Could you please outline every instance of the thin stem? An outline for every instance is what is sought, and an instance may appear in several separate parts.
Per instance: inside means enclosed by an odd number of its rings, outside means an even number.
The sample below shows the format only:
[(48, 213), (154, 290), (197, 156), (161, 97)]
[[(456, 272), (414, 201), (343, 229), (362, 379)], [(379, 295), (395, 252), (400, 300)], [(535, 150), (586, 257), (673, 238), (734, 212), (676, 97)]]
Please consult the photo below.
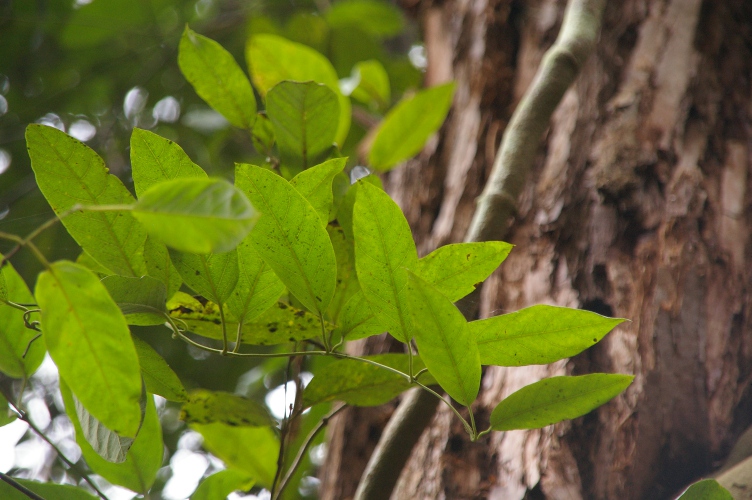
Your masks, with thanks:
[(413, 378), (417, 380), (422, 374), (427, 372), (429, 370), (426, 368), (422, 368)]
[(86, 211), (100, 212), (119, 211), (129, 211), (133, 210), (134, 206), (133, 204), (113, 204), (111, 205), (94, 205), (80, 206), (77, 210)]
[(227, 330), (226, 321), (224, 313), (224, 307), (220, 305), (219, 310), (222, 332), (223, 347), (220, 353), (223, 357), (228, 355), (228, 349)]
[(477, 435), (476, 440), (480, 439), (482, 437), (487, 434), (488, 434), (493, 430), (492, 427), (488, 426), (490, 427), (483, 431), (482, 431)]
[[(409, 374), (407, 374), (389, 366), (377, 362), (370, 359), (354, 356), (348, 355), (344, 353), (331, 352), (329, 354), (335, 357), (346, 359), (351, 359), (356, 360), (373, 365), (386, 370), (390, 371), (403, 377), (409, 382), (413, 382)], [(415, 383), (419, 383), (416, 380)]]
[(471, 436), (472, 441), (476, 441), (478, 436), (477, 437), (477, 432), (476, 425), (473, 412), (470, 404), (466, 407), (468, 410), (470, 419), (470, 423), (472, 431)]
[(22, 359), (25, 359), (30, 349), (32, 344), (42, 336), (42, 335), (43, 334), (39, 333), (29, 341), (22, 356)]
[(237, 330), (235, 345), (233, 349), (232, 354), (238, 354), (240, 348), (242, 337), (242, 332), (243, 322), (244, 318), (241, 317), (238, 321), (238, 325)]
[(44, 498), (38, 495), (21, 484), (16, 481), (11, 477), (4, 473), (0, 472), (0, 479), (29, 498), (33, 500), (45, 500)]
[(414, 383), (429, 393), (433, 395), (448, 406), (454, 413), (462, 422), (467, 432), (472, 435), (471, 431), (471, 427), (468, 423), (451, 402), (446, 399), (438, 393), (429, 387), (422, 383), (415, 380)]
[(321, 331), (322, 339), (324, 343), (325, 350), (328, 352), (332, 351), (331, 350), (329, 339), (326, 330), (324, 323), (323, 313), (319, 312), (319, 318), (321, 327)]
[(17, 303), (13, 302), (3, 299), (0, 298), (0, 302), (1, 302), (11, 307), (22, 311), (25, 312), (29, 311), (30, 308)]
[(293, 462), (281, 482), (277, 494), (276, 499), (280, 497), (289, 483), (298, 468), (302, 462), (308, 449), (313, 442), (320, 431), (328, 425), (329, 420), (346, 407), (346, 405), (341, 405), (328, 413), (310, 432), (301, 446)]
[[(292, 410), (288, 419), (287, 407), (284, 408), (284, 414), (280, 430), (280, 435), (279, 450), (277, 460), (277, 466), (273, 480), (271, 490), (271, 497), (276, 499), (280, 495), (276, 494), (278, 483), (281, 476), (283, 466), (287, 439), (292, 419)], [(290, 377), (290, 372), (293, 358), (289, 357), (285, 373), (284, 394), (284, 401), (287, 402), (287, 387)]]

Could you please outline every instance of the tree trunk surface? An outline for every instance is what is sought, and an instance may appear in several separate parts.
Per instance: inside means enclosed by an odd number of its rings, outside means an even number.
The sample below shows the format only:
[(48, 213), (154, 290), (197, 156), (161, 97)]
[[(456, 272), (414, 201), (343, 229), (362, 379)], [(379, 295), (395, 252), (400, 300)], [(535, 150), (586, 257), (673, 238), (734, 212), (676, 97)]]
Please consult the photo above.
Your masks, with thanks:
[[(480, 315), (486, 317), (541, 303), (573, 307), (628, 319), (594, 348), (576, 357), (550, 365), (515, 368), (486, 367), (476, 411), (480, 429), (487, 426), (491, 409), (507, 395), (546, 376), (600, 372), (634, 373), (635, 381), (625, 394), (583, 418), (534, 431), (495, 432), (472, 444), (452, 412), (441, 406), (415, 448), (392, 497), (396, 499), (665, 499), (719, 466), (738, 436), (752, 423), (752, 335), (752, 249), (750, 245), (752, 114), (752, 4), (746, 0), (628, 0), (608, 2), (598, 47), (554, 115), (518, 207), (508, 238), (517, 247), (482, 289)], [(407, 215), (422, 256), (442, 244), (462, 241), (512, 111), (534, 76), (545, 50), (555, 41), (562, 18), (565, 1), (454, 0), (438, 1), (402, 0), (422, 27), (428, 56), (427, 85), (456, 80), (457, 88), (453, 108), (439, 136), (414, 160), (388, 174), (385, 185)], [(350, 499), (392, 406), (348, 411), (329, 428), (329, 454), (322, 472), (322, 499)], [(395, 349), (381, 336), (354, 347), (362, 353)]]

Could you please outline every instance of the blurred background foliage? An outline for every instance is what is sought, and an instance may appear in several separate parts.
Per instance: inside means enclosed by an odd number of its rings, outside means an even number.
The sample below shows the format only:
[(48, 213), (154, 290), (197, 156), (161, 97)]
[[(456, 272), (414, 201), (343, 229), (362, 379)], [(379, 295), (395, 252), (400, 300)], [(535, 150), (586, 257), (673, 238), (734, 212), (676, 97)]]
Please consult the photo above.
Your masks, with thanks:
[[(53, 216), (51, 210), (37, 188), (25, 149), (24, 132), (29, 123), (44, 123), (60, 129), (85, 142), (104, 158), (108, 167), (133, 191), (129, 161), (129, 141), (133, 127), (148, 129), (178, 143), (192, 159), (212, 175), (230, 177), (235, 162), (263, 163), (267, 157), (255, 149), (248, 132), (235, 128), (200, 99), (181, 74), (177, 64), (177, 47), (185, 26), (222, 44), (246, 70), (245, 45), (250, 35), (272, 33), (309, 46), (327, 56), (337, 71), (343, 93), (350, 95), (353, 106), (352, 126), (340, 152), (356, 165), (360, 141), (395, 101), (421, 84), (425, 59), (416, 29), (393, 3), (383, 0), (125, 0), (0, 0), (0, 231), (24, 235)], [(230, 391), (263, 400), (283, 384), (286, 361), (280, 358), (261, 363), (213, 356), (172, 340), (165, 330), (141, 328), (135, 332), (160, 352), (188, 387)], [(34, 378), (23, 400), (63, 450), (77, 456), (56, 387), (56, 380), (48, 362)], [(163, 403), (161, 411), (168, 454), (165, 465), (179, 457), (200, 461), (196, 436), (177, 420), (177, 409)], [(49, 449), (37, 462), (25, 460), (18, 454), (14, 463), (0, 463), (0, 469), (18, 476), (65, 482), (79, 482), (61, 467)], [(80, 250), (59, 224), (34, 240), (49, 259), (76, 259)], [(41, 265), (23, 249), (11, 261), (32, 289)], [(309, 477), (290, 496), (315, 496), (315, 480)], [(175, 466), (162, 469), (154, 492), (158, 492), (178, 472)], [(43, 445), (28, 433), (15, 451)], [(220, 465), (206, 456), (199, 469), (208, 474)], [(368, 79), (383, 80), (384, 71), (389, 80), (372, 89), (359, 83)], [(184, 488), (165, 493), (165, 498), (180, 498)], [(2, 241), (0, 252), (7, 252), (12, 245)]]

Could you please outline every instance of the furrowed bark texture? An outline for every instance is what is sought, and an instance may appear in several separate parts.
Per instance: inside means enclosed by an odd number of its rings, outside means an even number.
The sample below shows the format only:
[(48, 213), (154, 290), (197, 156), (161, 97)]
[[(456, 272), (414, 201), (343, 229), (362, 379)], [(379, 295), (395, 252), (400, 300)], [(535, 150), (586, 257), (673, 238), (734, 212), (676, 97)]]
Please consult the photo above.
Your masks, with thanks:
[[(635, 382), (626, 394), (584, 418), (537, 431), (494, 433), (472, 444), (450, 412), (441, 407), (415, 449), (392, 498), (523, 498), (664, 499), (720, 464), (739, 435), (752, 421), (751, 248), (749, 230), (752, 215), (749, 173), (752, 162), (752, 6), (744, 0), (627, 0), (607, 3), (600, 43), (553, 117), (518, 205), (518, 211), (507, 239), (518, 246), (502, 266), (486, 283), (479, 306), (484, 317), (539, 303), (566, 305), (630, 319), (593, 349), (573, 359), (546, 366), (486, 369), (477, 411), (481, 429), (498, 400), (545, 376), (603, 371), (636, 374)], [(437, 139), (415, 160), (389, 174), (386, 185), (406, 213), (423, 255), (439, 245), (463, 240), (489, 172), (506, 123), (558, 32), (565, 1), (449, 0), (442, 2), (403, 2), (421, 22), (429, 59), (428, 84), (456, 79), (458, 87), (452, 112)], [(322, 498), (350, 498), (391, 406), (345, 414), (331, 429), (329, 454), (322, 478)], [(371, 339), (358, 348), (369, 352), (386, 348), (383, 339)]]

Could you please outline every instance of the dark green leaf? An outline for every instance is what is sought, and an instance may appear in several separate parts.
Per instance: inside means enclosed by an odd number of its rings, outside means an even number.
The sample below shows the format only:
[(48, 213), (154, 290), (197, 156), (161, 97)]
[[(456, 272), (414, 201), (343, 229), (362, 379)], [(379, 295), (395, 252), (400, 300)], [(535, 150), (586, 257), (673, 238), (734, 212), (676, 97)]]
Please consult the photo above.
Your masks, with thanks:
[[(322, 368), (314, 371), (314, 377), (306, 387), (303, 396), (303, 407), (309, 407), (320, 403), (338, 400), (354, 406), (378, 406), (389, 401), (412, 386), (403, 376), (378, 366), (354, 359), (343, 359), (329, 363)], [(391, 353), (363, 357), (364, 358), (396, 369), (404, 373), (408, 372), (409, 364), (408, 355)], [(434, 378), (427, 374), (420, 377), (420, 382), (429, 385), (436, 384)], [(415, 373), (425, 366), (416, 355), (413, 359)]]
[(148, 275), (161, 281), (164, 285), (166, 289), (166, 295), (169, 299), (174, 293), (178, 291), (182, 284), (182, 278), (172, 263), (167, 249), (165, 245), (151, 237), (147, 237), (144, 249), (144, 259)]
[(311, 81), (324, 84), (337, 95), (339, 106), (339, 118), (334, 141), (343, 146), (350, 126), (351, 116), (351, 105), (349, 99), (340, 93), (338, 76), (331, 64), (323, 55), (311, 48), (301, 44), (293, 42), (272, 34), (257, 34), (250, 38), (246, 47), (246, 56), (254, 84), (262, 96), (266, 96), (269, 90), (283, 80), (289, 80), (302, 82)]
[(34, 294), (41, 309), (41, 324), (47, 348), (60, 373), (87, 410), (108, 428), (124, 437), (135, 437), (141, 421), (141, 379), (137, 356), (125, 318), (96, 275), (82, 266), (66, 261), (53, 263), (50, 270), (40, 273)]
[(102, 3), (94, 2), (84, 4), (72, 11), (72, 15), (64, 26), (61, 33), (61, 42), (70, 49), (79, 49), (92, 47), (129, 32), (131, 36), (137, 36), (142, 27), (148, 25), (153, 15), (148, 5), (135, 3), (129, 0), (110, 0)]
[(464, 243), (445, 245), (419, 260), (414, 270), (417, 275), (434, 286), (451, 300), (455, 302), (473, 291), (478, 284), (486, 279), (504, 261), (514, 245), (498, 241)]
[[(36, 494), (47, 500), (97, 500), (98, 498), (84, 490), (70, 485), (64, 484), (46, 483), (24, 479), (14, 478), (14, 480)], [(7, 500), (29, 500), (29, 497), (19, 491), (3, 481), (0, 481), (0, 498)]]
[(65, 382), (61, 380), (60, 388), (67, 414), (74, 426), (76, 433), (76, 441), (80, 447), (87, 464), (93, 471), (112, 483), (143, 494), (149, 491), (155, 480), (157, 473), (162, 464), (164, 449), (162, 437), (162, 430), (152, 395), (146, 398), (146, 410), (142, 425), (134, 442), (128, 451), (126, 459), (123, 463), (110, 463), (97, 454), (83, 436), (83, 432), (76, 413), (74, 399)]
[(245, 426), (252, 427), (275, 426), (276, 422), (264, 406), (252, 400), (226, 392), (214, 392), (206, 390), (196, 390), (191, 393), (188, 401), (182, 407), (179, 418), (189, 424), (206, 424), (218, 422), (233, 426)]
[(382, 1), (372, 0), (349, 0), (335, 3), (326, 13), (325, 17), (330, 26), (337, 28), (348, 28), (357, 27), (371, 35), (379, 37), (387, 37), (394, 36), (400, 33), (404, 25), (404, 21), (400, 10), (393, 5)]
[(604, 404), (625, 390), (631, 383), (634, 377), (629, 375), (596, 373), (588, 375), (572, 377), (554, 377), (542, 380), (522, 388), (504, 399), (493, 411), (491, 417), (491, 425), (494, 430), (532, 429), (544, 427), (565, 420), (577, 418)]
[(204, 255), (184, 253), (171, 250), (170, 256), (173, 263), (186, 284), (197, 293), (218, 304), (224, 304), (230, 296), (237, 283), (239, 274), (237, 251)]
[(733, 497), (730, 492), (723, 487), (714, 479), (704, 479), (691, 485), (677, 500), (733, 500)]
[(102, 283), (125, 317), (128, 324), (144, 326), (153, 325), (162, 325), (165, 321), (164, 312), (165, 314), (166, 294), (165, 285), (157, 279), (147, 276), (138, 278), (113, 275), (102, 278)]
[(369, 161), (372, 167), (381, 171), (386, 171), (403, 161), (410, 158), (419, 152), (431, 135), (440, 128), (450, 108), (455, 86), (453, 82), (420, 91), (411, 97), (404, 99), (390, 110), (379, 127), (369, 153)]
[(378, 317), (382, 324), (394, 337), (403, 342), (409, 342), (412, 337), (412, 329), (406, 301), (407, 269), (414, 268), (417, 262), (417, 252), (408, 223), (401, 210), (388, 194), (369, 183), (360, 181), (353, 211), (353, 227), (357, 276), (362, 290), (371, 307), (372, 312)]
[(151, 187), (161, 182), (182, 178), (206, 178), (207, 176), (203, 169), (192, 161), (178, 144), (146, 130), (134, 128), (131, 137), (130, 144), (131, 148), (130, 153), (133, 180), (136, 192), (139, 197)]
[(191, 496), (191, 500), (225, 500), (229, 494), (235, 491), (248, 491), (254, 486), (255, 482), (247, 473), (232, 469), (225, 469), (211, 475), (202, 481), (196, 490)]
[[(56, 214), (60, 215), (75, 206), (84, 205), (125, 205), (134, 203), (133, 197), (117, 177), (109, 174), (102, 159), (91, 149), (81, 142), (54, 128), (42, 125), (32, 124), (27, 127), (26, 136), (28, 150), (38, 186)], [(143, 247), (146, 237), (145, 229), (127, 212), (108, 211), (104, 212), (78, 212), (69, 214), (61, 222), (80, 246), (98, 262), (115, 273), (124, 276), (141, 276), (144, 270)]]
[[(321, 326), (318, 316), (303, 310), (297, 309), (282, 302), (276, 304), (251, 321), (244, 322), (242, 330), (242, 343), (257, 345), (270, 345), (304, 340), (320, 336)], [(173, 318), (179, 319), (187, 324), (189, 331), (208, 338), (223, 339), (218, 307), (212, 301), (204, 304), (179, 291), (168, 303), (168, 311)], [(227, 320), (227, 331), (237, 331), (237, 321)], [(331, 329), (332, 325), (325, 323), (326, 329)]]
[[(24, 312), (8, 305), (0, 302), (0, 371), (12, 377), (19, 378), (27, 378), (33, 374), (42, 362), (46, 351), (43, 339), (38, 339), (29, 345), (32, 340), (37, 336), (38, 332), (25, 327), (23, 318)], [(32, 305), (35, 301), (25, 282), (8, 261), (0, 271), (5, 283), (7, 299), (17, 304)], [(38, 315), (34, 314), (29, 318), (33, 321), (38, 319)], [(28, 351), (24, 357), (28, 346)], [(0, 260), (4, 257), (0, 256)]]
[(443, 389), (454, 399), (465, 406), (469, 406), (476, 398), (480, 387), (481, 371), (480, 357), (474, 339), (470, 336), (465, 318), (453, 303), (435, 288), (410, 272), (407, 290), (407, 298), (415, 327), (414, 333), (419, 352), (430, 373), (434, 376)]
[(257, 252), (274, 271), (290, 292), (308, 309), (320, 313), (325, 312), (333, 296), (336, 278), (336, 260), (330, 240), (317, 212), (299, 192), (281, 177), (270, 171), (251, 165), (236, 165), (236, 184), (245, 192), (263, 215), (251, 234), (251, 239)]
[(209, 424), (194, 424), (190, 426), (204, 437), (203, 447), (225, 462), (226, 466), (245, 472), (255, 479), (260, 486), (271, 487), (276, 469), (276, 460), (279, 450), (278, 440), (273, 431), (267, 427), (235, 427), (220, 423), (213, 423)]
[(183, 402), (188, 400), (188, 396), (179, 378), (162, 357), (148, 344), (137, 337), (133, 337), (133, 341), (138, 355), (141, 372), (146, 389), (149, 393), (156, 394), (170, 401)]
[(301, 172), (290, 181), (290, 184), (300, 192), (316, 210), (320, 216), (325, 226), (333, 218), (334, 213), (332, 184), (335, 176), (343, 170), (346, 164), (347, 158), (335, 158), (315, 166)]
[(558, 360), (572, 357), (600, 341), (605, 335), (624, 320), (604, 317), (588, 311), (544, 305), (536, 305), (519, 311), (469, 323), (470, 333), (477, 342), (482, 365), (517, 366), (552, 363)]
[(267, 114), (274, 128), (274, 133), (283, 163), (297, 171), (306, 169), (320, 161), (324, 155), (333, 146), (339, 114), (337, 95), (326, 86), (313, 82), (299, 82), (283, 81), (273, 87), (267, 94)]
[(226, 181), (219, 179), (176, 179), (153, 186), (144, 193), (135, 205), (133, 214), (146, 228), (149, 233), (170, 247), (184, 252), (201, 254), (226, 252), (232, 250), (248, 233), (255, 223), (257, 215), (247, 198), (237, 189)]
[(256, 101), (249, 80), (229, 52), (216, 42), (193, 31), (186, 27), (180, 41), (178, 59), (178, 63), (183, 74), (195, 89), (197, 94), (235, 126), (250, 130), (256, 117)]
[(237, 321), (244, 322), (253, 320), (273, 306), (285, 290), (285, 286), (272, 270), (257, 253), (249, 236), (239, 244), (236, 250), (238, 255), (239, 273), (238, 282), (227, 301), (227, 306)]
[(0, 427), (8, 424), (14, 421), (17, 417), (16, 413), (12, 411), (7, 400), (4, 395), (0, 393)]

